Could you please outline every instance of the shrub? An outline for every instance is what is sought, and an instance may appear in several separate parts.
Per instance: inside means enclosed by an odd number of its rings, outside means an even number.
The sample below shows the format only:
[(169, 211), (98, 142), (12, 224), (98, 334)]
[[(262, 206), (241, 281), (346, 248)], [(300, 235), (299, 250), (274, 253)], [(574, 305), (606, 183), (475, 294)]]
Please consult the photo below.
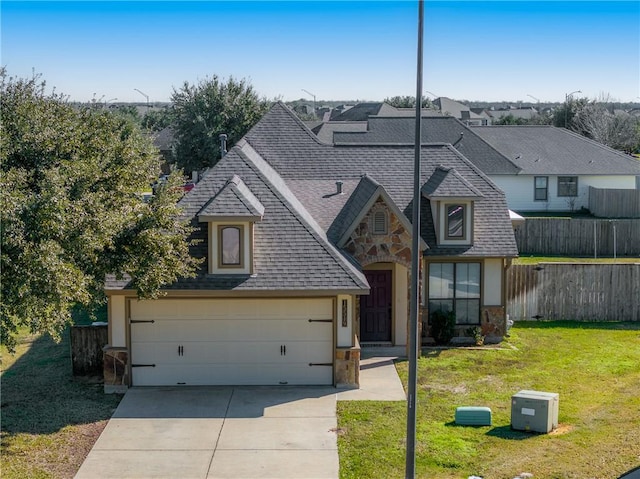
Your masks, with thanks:
[(441, 345), (445, 345), (449, 343), (455, 335), (455, 314), (451, 311), (447, 312), (443, 311), (435, 311), (430, 316), (431, 334), (434, 339), (436, 344)]

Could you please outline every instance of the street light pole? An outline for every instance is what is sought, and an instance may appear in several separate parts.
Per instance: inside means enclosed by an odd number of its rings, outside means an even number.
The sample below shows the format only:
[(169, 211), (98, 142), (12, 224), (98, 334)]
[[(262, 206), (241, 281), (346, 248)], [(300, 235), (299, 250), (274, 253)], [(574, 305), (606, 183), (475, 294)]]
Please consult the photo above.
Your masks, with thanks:
[(149, 96), (140, 90), (136, 88), (133, 89), (142, 95), (146, 98), (147, 107), (147, 111), (150, 109)]
[(569, 105), (568, 101), (571, 96), (575, 93), (583, 93), (579, 90), (569, 93), (565, 94), (565, 126), (564, 124), (565, 129), (567, 129), (568, 121), (568, 111)]
[(313, 107), (314, 117), (317, 117), (316, 110), (316, 95), (310, 92), (305, 89), (300, 89), (304, 92), (313, 97)]

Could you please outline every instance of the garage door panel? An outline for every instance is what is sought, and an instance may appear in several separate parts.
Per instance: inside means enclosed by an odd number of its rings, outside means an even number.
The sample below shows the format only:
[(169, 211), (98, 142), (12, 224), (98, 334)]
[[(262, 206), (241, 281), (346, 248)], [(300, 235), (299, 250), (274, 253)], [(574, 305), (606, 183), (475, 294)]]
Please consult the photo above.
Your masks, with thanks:
[(287, 300), (269, 299), (204, 299), (200, 300), (190, 299), (184, 299), (134, 300), (130, 302), (131, 316), (141, 320), (162, 319), (199, 319), (203, 318), (218, 319), (240, 319), (244, 318), (265, 319), (328, 319), (332, 317), (332, 301), (325, 298), (318, 299), (291, 299)]
[[(131, 363), (156, 367), (133, 367), (132, 372), (133, 384), (139, 386), (189, 384), (194, 385), (255, 384), (333, 384), (333, 323), (326, 321), (333, 316), (333, 300), (325, 299), (231, 301), (219, 300), (192, 301), (184, 300), (131, 301)], [(326, 365), (330, 366), (309, 366), (309, 364)], [(316, 318), (323, 321), (308, 321)]]
[(309, 322), (308, 320), (282, 320), (252, 319), (220, 320), (204, 319), (200, 320), (188, 319), (171, 319), (169, 320), (156, 320), (152, 323), (135, 323), (131, 325), (133, 337), (144, 336), (145, 340), (153, 342), (161, 341), (167, 338), (171, 338), (177, 341), (191, 341), (195, 340), (218, 341), (240, 341), (277, 340), (284, 338), (291, 340), (313, 340), (319, 337), (327, 337), (332, 329), (332, 323)]

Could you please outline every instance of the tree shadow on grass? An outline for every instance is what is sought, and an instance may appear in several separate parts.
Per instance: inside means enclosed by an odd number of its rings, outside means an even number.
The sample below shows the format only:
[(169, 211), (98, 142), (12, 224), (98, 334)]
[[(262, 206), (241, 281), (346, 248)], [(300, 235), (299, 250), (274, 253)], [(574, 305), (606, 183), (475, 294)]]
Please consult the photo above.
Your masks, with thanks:
[(62, 339), (58, 344), (47, 335), (33, 339), (30, 348), (2, 374), (2, 433), (3, 437), (20, 433), (39, 434), (50, 434), (56, 432), (69, 425), (92, 423), (110, 418), (121, 399), (120, 396), (104, 394), (102, 381), (74, 378), (72, 372), (69, 333), (67, 329), (62, 335)]

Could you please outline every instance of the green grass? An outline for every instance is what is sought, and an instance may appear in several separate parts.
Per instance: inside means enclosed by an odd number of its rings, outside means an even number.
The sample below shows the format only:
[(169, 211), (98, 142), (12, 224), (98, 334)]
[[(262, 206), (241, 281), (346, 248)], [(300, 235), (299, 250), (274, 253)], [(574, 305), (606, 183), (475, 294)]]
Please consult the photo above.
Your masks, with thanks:
[(640, 257), (629, 257), (607, 258), (578, 257), (534, 256), (528, 256), (524, 255), (514, 259), (514, 264), (537, 264), (542, 262), (561, 263), (598, 263), (602, 264), (625, 263), (640, 263)]
[[(532, 473), (537, 478), (614, 478), (640, 463), (640, 323), (533, 322), (516, 324), (509, 339), (500, 348), (424, 350), (418, 366), (418, 412), (416, 473), (419, 478), (466, 478), (472, 474), (493, 479), (511, 479), (522, 472)], [(350, 402), (338, 402), (338, 421), (343, 433), (338, 439), (341, 478), (404, 478), (406, 415), (406, 403)], [(538, 434), (512, 431), (510, 427), (510, 397), (523, 388), (560, 393), (559, 429), (551, 434)], [(462, 427), (454, 424), (455, 407), (466, 405), (489, 406), (493, 414), (493, 427)], [(402, 361), (395, 364), (405, 387), (407, 379), (407, 362)]]
[(2, 479), (45, 478), (70, 478), (74, 476), (117, 406), (121, 396), (103, 394), (103, 385), (99, 381), (73, 377), (70, 354), (69, 333), (65, 331), (61, 343), (56, 343), (47, 336), (33, 336), (24, 331), (20, 335), (15, 355), (10, 354), (2, 347), (1, 400), (2, 419), (0, 468)]

